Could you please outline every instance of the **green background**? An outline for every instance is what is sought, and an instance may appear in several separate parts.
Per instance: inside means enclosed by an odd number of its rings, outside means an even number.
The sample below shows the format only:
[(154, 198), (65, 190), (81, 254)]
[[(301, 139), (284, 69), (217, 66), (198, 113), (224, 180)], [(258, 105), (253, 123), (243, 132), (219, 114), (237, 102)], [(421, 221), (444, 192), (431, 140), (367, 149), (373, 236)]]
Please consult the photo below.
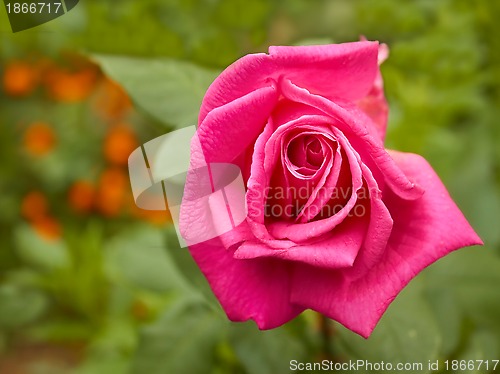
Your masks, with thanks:
[[(310, 44), (359, 40), (360, 35), (389, 44), (390, 56), (381, 69), (391, 110), (386, 147), (421, 154), (429, 160), (468, 219), (484, 241), (486, 246), (460, 250), (439, 261), (420, 274), (390, 307), (370, 339), (366, 341), (335, 323), (327, 324), (311, 311), (279, 329), (259, 333), (253, 323), (235, 324), (228, 322), (187, 253), (178, 249), (170, 226), (157, 226), (124, 212), (111, 218), (94, 211), (84, 215), (73, 213), (66, 199), (68, 188), (83, 175), (90, 180), (108, 166), (102, 151), (107, 124), (92, 112), (92, 97), (72, 103), (56, 101), (39, 88), (21, 98), (0, 92), (0, 373), (288, 373), (290, 359), (311, 362), (326, 358), (338, 361), (362, 359), (374, 362), (426, 362), (439, 360), (444, 373), (444, 360), (500, 360), (500, 74), (500, 2), (485, 0), (400, 1), (294, 0), (286, 1), (245, 0), (109, 1), (83, 0), (67, 14), (37, 28), (12, 34), (3, 7), (0, 12), (0, 52), (2, 75), (10, 62), (47, 59), (65, 67), (75, 54), (88, 57), (102, 68), (102, 74), (122, 84), (137, 108), (124, 118), (141, 144), (174, 128), (193, 124), (203, 92), (216, 74), (245, 53), (266, 51), (269, 45)], [(63, 231), (56, 240), (45, 240), (20, 213), (23, 197), (34, 188), (43, 192)], [(27, 122), (48, 121), (58, 136), (57, 146), (47, 156), (32, 158), (21, 149)], [(457, 370), (466, 373), (486, 373), (484, 364), (480, 370)]]

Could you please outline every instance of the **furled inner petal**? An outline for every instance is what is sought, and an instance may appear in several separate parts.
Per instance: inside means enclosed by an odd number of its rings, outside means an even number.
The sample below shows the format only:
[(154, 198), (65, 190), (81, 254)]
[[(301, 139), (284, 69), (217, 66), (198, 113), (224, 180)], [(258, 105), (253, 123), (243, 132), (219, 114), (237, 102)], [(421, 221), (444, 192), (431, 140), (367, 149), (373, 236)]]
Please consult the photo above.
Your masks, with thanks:
[[(264, 207), (269, 194), (267, 190), (269, 185), (270, 177), (268, 170), (269, 167), (273, 168), (276, 161), (276, 157), (266, 159), (266, 146), (269, 142), (270, 138), (274, 131), (273, 119), (269, 119), (269, 121), (266, 125), (263, 132), (258, 136), (255, 146), (255, 151), (252, 156), (251, 173), (247, 183), (247, 188), (246, 199), (248, 212), (247, 215), (247, 222), (249, 227), (255, 238), (267, 244), (273, 248), (288, 248), (297, 244), (290, 240), (275, 240), (268, 231), (265, 225), (265, 216)], [(274, 147), (268, 152), (275, 152)]]
[[(337, 225), (345, 219), (356, 203), (357, 199), (357, 193), (361, 188), (363, 184), (359, 155), (353, 151), (344, 135), (332, 125), (329, 130), (337, 140), (340, 147), (345, 151), (347, 164), (348, 164), (351, 177), (351, 181), (349, 186), (344, 185), (340, 186), (344, 190), (349, 192), (350, 196), (348, 200), (339, 211), (326, 218), (310, 222), (299, 223), (283, 221), (270, 222), (268, 226), (270, 234), (277, 239), (282, 239), (286, 238), (296, 242), (301, 242), (308, 239), (322, 235), (330, 231)], [(332, 120), (327, 117), (315, 116), (306, 117), (311, 127), (316, 127)]]
[[(298, 234), (289, 241), (283, 238), (247, 240), (236, 249), (234, 257), (238, 259), (250, 259), (271, 257), (299, 262), (330, 269), (339, 269), (352, 267), (364, 242), (369, 223), (369, 208), (362, 214), (345, 215), (352, 207), (360, 204), (357, 193), (365, 183), (362, 177), (359, 157), (342, 134), (331, 125), (325, 125), (332, 120), (323, 116), (304, 116), (300, 120), (281, 126), (271, 135), (266, 143), (266, 147), (281, 147), (282, 162), (277, 161), (265, 163), (270, 174), (289, 175), (284, 184), (282, 179), (279, 185), (292, 185), (294, 181), (314, 180), (314, 174), (304, 175), (295, 172), (303, 165), (318, 168), (313, 172), (317, 173), (325, 164), (329, 166), (315, 182), (314, 195), (309, 196), (308, 204), (316, 203), (324, 207), (333, 201), (338, 203), (338, 198), (331, 192), (340, 187), (336, 183), (342, 180), (342, 187), (351, 193), (340, 212), (343, 217), (323, 231), (303, 229), (307, 223), (302, 223), (297, 219), (288, 221), (282, 217), (273, 220), (266, 216), (266, 226), (270, 228), (285, 221), (289, 223), (289, 231)], [(314, 165), (307, 160), (307, 152), (310, 147), (315, 154), (325, 152), (324, 159)], [(278, 151), (263, 152), (269, 156), (279, 157)], [(277, 246), (276, 244), (282, 242), (286, 243), (291, 241), (301, 244)], [(328, 217), (312, 223), (320, 224), (333, 217)], [(325, 189), (325, 183), (334, 182)], [(298, 215), (304, 218), (304, 209)], [(353, 184), (353, 174), (358, 181)], [(351, 173), (353, 167), (358, 170)], [(350, 209), (347, 203), (353, 204)], [(364, 204), (370, 204), (368, 199)]]
[[(292, 122), (279, 128), (281, 140), (280, 145), (282, 150), (281, 159), (281, 168), (278, 163), (275, 168), (269, 171), (272, 175), (267, 203), (266, 217), (270, 223), (277, 220), (304, 221), (303, 212), (316, 198), (319, 193), (325, 194), (325, 181), (332, 178), (331, 170), (334, 163), (332, 160), (334, 152), (332, 148), (338, 149), (338, 145), (328, 126), (312, 126), (307, 123), (314, 117), (305, 116), (300, 119), (306, 124), (301, 125), (297, 122)], [(314, 144), (315, 137), (319, 143), (324, 154), (319, 167), (304, 174), (302, 169), (295, 164), (305, 162), (306, 154), (301, 151), (306, 149), (306, 144)], [(318, 123), (329, 118), (324, 117), (317, 119)], [(316, 151), (320, 150), (318, 145)], [(290, 156), (295, 162), (291, 161)]]
[[(329, 127), (324, 124), (328, 118), (316, 119), (315, 126), (309, 125), (309, 121), (313, 120), (314, 116), (303, 116), (277, 128), (267, 140), (263, 154), (264, 173), (266, 177), (264, 189), (266, 193), (264, 204), (266, 206), (265, 215), (268, 223), (277, 220), (295, 220), (296, 212), (306, 203), (311, 191), (328, 169), (330, 165), (328, 161), (332, 157), (327, 157), (320, 167), (309, 175), (302, 174), (287, 157), (286, 147), (289, 137), (293, 139), (296, 134), (303, 134), (316, 135), (322, 132), (327, 132)], [(248, 201), (248, 203), (257, 206), (255, 202)]]
[(317, 166), (321, 164), (324, 158), (325, 151), (328, 146), (324, 139), (320, 138), (319, 140), (316, 138), (309, 138), (305, 144), (304, 142), (304, 146), (306, 154), (306, 160), (309, 165), (313, 166)]
[[(327, 233), (344, 220), (356, 203), (357, 192), (362, 186), (362, 179), (358, 155), (352, 152), (339, 151), (342, 146), (336, 139), (342, 135), (342, 143), (347, 141), (343, 135), (331, 125), (332, 119), (326, 116), (302, 116), (277, 128), (273, 128), (272, 118), (257, 141), (252, 166), (252, 174), (248, 183), (247, 204), (249, 208), (248, 223), (256, 238), (274, 248), (289, 248), (295, 244)], [(288, 168), (283, 161), (283, 152), (286, 136), (290, 136), (289, 144), (298, 139), (297, 133), (314, 136), (318, 138), (327, 154), (319, 168), (317, 178), (310, 178), (303, 174), (291, 175), (289, 168), (297, 170), (295, 163), (306, 162), (307, 158), (293, 158), (293, 163), (289, 159)], [(331, 197), (337, 181), (342, 181), (343, 191), (350, 193), (339, 207), (329, 215), (323, 215), (316, 225), (307, 226), (308, 222), (301, 222), (324, 213), (322, 208), (332, 202), (339, 202)], [(308, 137), (302, 146), (293, 144), (293, 147), (306, 149), (308, 144), (312, 153), (318, 153), (319, 147)], [(287, 207), (307, 208), (296, 224), (297, 213), (287, 211)], [(288, 192), (291, 191), (307, 191), (308, 195), (304, 197), (298, 196), (298, 204)], [(272, 187), (279, 187), (286, 192), (280, 198), (276, 197), (276, 192)], [(269, 211), (269, 207), (282, 209), (280, 215)], [(314, 209), (307, 209), (315, 203)]]
[[(309, 221), (321, 214), (323, 209), (327, 203), (331, 201), (336, 189), (339, 188), (338, 184), (343, 163), (346, 158), (342, 156), (342, 152), (339, 146), (337, 147), (332, 161), (330, 161), (331, 167), (328, 173), (320, 184), (315, 189), (297, 218), (297, 221), (304, 223)], [(350, 185), (346, 188), (350, 189)]]
[[(318, 133), (315, 140), (318, 142), (314, 143), (308, 136), (304, 141), (308, 144), (316, 144), (316, 150), (304, 149), (306, 159), (308, 151), (317, 157), (317, 163), (322, 162), (322, 166), (327, 165), (319, 177), (307, 192), (307, 200), (305, 204), (301, 205), (295, 220), (297, 222), (306, 222), (318, 215), (323, 207), (330, 198), (334, 190), (339, 177), (340, 168), (342, 161), (340, 149), (336, 140), (330, 133)], [(287, 148), (287, 153), (290, 153), (290, 148)]]
[(359, 149), (363, 156), (363, 160), (370, 168), (374, 172), (378, 171), (381, 176), (380, 180), (385, 182), (396, 194), (402, 198), (410, 200), (419, 198), (423, 195), (423, 190), (406, 176), (386, 151), (380, 138), (375, 126), (367, 126), (365, 123), (370, 121), (369, 117), (356, 108), (347, 109), (319, 95), (316, 95), (303, 88), (299, 87), (286, 78), (279, 81), (280, 91), (287, 99), (310, 105), (321, 110), (326, 114), (337, 120), (339, 129), (350, 138), (353, 144), (354, 148)]
[[(312, 131), (307, 127), (308, 131), (304, 131), (304, 126), (291, 131), (290, 140), (284, 142), (282, 157), (283, 170), (276, 170), (275, 174), (284, 173), (285, 184), (288, 188), (288, 195), (286, 201), (288, 207), (293, 206), (286, 218), (305, 221), (304, 213), (315, 199), (319, 192), (324, 192), (326, 179), (331, 179), (331, 171), (334, 163), (340, 161), (335, 159), (333, 147), (338, 150), (338, 146), (335, 140), (330, 134), (317, 131)], [(267, 204), (281, 204), (275, 199), (269, 199)], [(312, 162), (317, 164), (315, 165), (311, 164), (307, 159), (313, 157)], [(306, 165), (306, 167), (296, 165)]]
[[(283, 146), (281, 154), (285, 162), (274, 162), (275, 168), (269, 172), (284, 174), (288, 171), (297, 171), (303, 166), (316, 167), (315, 173), (325, 164), (326, 158), (331, 167), (322, 174), (305, 207), (298, 215), (302, 218), (313, 202), (325, 208), (333, 202), (337, 203), (343, 199), (344, 207), (348, 201), (354, 201), (353, 213), (346, 216), (341, 222), (322, 233), (305, 238), (291, 237), (292, 241), (300, 242), (300, 244), (289, 246), (268, 246), (269, 240), (247, 240), (236, 249), (234, 257), (240, 259), (250, 259), (262, 257), (272, 257), (301, 262), (322, 268), (337, 269), (344, 269), (345, 276), (354, 279), (369, 270), (383, 255), (392, 227), (392, 220), (387, 209), (381, 200), (381, 192), (370, 170), (360, 161), (360, 157), (342, 133), (332, 125), (323, 126), (331, 120), (320, 116), (305, 116), (301, 120), (305, 124), (286, 127), (279, 127), (282, 134), (281, 141), (276, 137), (265, 143), (272, 146), (271, 141)], [(347, 199), (337, 196), (332, 191), (344, 188), (350, 193), (354, 192), (350, 160), (355, 160), (361, 171), (361, 186)], [(307, 152), (311, 147), (315, 154), (327, 152), (321, 163), (314, 165), (307, 160)], [(308, 221), (302, 222), (297, 219), (288, 222), (290, 231), (307, 232), (304, 228)], [(313, 174), (305, 175), (289, 173), (289, 177), (299, 180), (312, 179)], [(328, 222), (331, 216), (320, 217), (314, 223)], [(269, 224), (270, 227), (284, 221), (278, 220)]]
[(324, 163), (328, 145), (321, 137), (314, 136), (314, 134), (297, 134), (289, 141), (285, 147), (285, 161), (288, 167), (291, 172), (296, 171), (300, 174), (305, 175), (311, 175)]
[(292, 136), (288, 141), (282, 141), (283, 146), (282, 151), (282, 162), (284, 167), (295, 177), (301, 179), (313, 179), (320, 171), (324, 170), (331, 148), (324, 144), (323, 140), (318, 132), (307, 131), (303, 132), (298, 129), (297, 133)]

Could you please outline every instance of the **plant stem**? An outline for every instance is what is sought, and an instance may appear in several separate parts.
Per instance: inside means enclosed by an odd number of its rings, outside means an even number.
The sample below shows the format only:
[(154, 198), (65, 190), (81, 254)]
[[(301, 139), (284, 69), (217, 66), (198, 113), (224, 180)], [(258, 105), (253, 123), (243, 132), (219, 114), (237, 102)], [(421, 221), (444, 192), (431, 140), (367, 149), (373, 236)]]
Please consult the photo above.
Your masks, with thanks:
[(322, 353), (327, 360), (333, 360), (335, 356), (333, 350), (332, 342), (331, 339), (334, 333), (334, 330), (330, 320), (326, 317), (320, 314), (319, 315), (319, 327), (321, 335), (321, 347)]

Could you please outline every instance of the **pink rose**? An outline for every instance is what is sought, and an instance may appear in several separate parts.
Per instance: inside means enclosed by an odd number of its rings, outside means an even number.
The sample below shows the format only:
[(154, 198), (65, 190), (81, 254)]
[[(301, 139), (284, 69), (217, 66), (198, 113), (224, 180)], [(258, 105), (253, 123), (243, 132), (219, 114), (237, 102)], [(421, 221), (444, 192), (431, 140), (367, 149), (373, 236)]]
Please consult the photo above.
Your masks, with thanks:
[[(431, 166), (419, 155), (386, 150), (383, 142), (387, 120), (387, 104), (384, 97), (379, 65), (387, 55), (387, 47), (376, 42), (362, 41), (335, 45), (289, 47), (271, 47), (268, 54), (247, 55), (228, 67), (212, 84), (205, 95), (200, 112), (196, 144), (192, 146), (192, 167), (196, 165), (201, 153), (207, 165), (222, 163), (236, 165), (241, 172), (247, 209), (246, 217), (233, 229), (209, 240), (189, 245), (190, 252), (206, 277), (229, 318), (234, 321), (254, 320), (261, 330), (278, 327), (309, 308), (337, 321), (364, 337), (368, 337), (388, 306), (407, 283), (423, 269), (441, 257), (461, 247), (482, 243), (453, 201)], [(184, 204), (201, 179), (188, 176), (181, 224), (185, 236), (217, 224), (228, 208), (223, 204), (209, 204), (207, 209)]]

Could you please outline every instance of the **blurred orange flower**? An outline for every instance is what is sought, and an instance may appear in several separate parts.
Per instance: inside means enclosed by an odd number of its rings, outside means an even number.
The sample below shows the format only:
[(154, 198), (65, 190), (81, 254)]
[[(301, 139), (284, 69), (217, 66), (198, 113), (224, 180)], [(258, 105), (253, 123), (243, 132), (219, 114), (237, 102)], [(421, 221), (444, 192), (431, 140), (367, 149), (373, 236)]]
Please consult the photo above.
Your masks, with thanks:
[(116, 168), (111, 168), (104, 171), (101, 175), (97, 192), (96, 202), (97, 208), (103, 215), (110, 217), (118, 215), (123, 207), (127, 194), (131, 191), (127, 191), (128, 182), (128, 178), (126, 174), (122, 169)]
[(24, 135), (23, 143), (26, 150), (33, 155), (37, 156), (41, 156), (47, 153), (53, 149), (56, 143), (56, 138), (55, 134), (53, 130), (47, 123), (41, 122), (35, 122), (28, 127)]
[(122, 118), (123, 116), (132, 106), (131, 102), (127, 94), (120, 85), (109, 79), (105, 78), (102, 82), (95, 101), (95, 109), (97, 113), (107, 120), (114, 120)]
[(172, 218), (169, 211), (161, 210), (145, 210), (138, 207), (134, 204), (132, 210), (132, 215), (139, 219), (144, 220), (157, 226), (161, 226), (167, 223), (172, 223)]
[(145, 321), (149, 319), (151, 313), (150, 309), (146, 303), (144, 301), (140, 300), (135, 300), (132, 305), (131, 308), (131, 313), (134, 318), (139, 321)]
[(73, 72), (55, 67), (48, 68), (48, 70), (44, 80), (45, 85), (50, 96), (55, 100), (63, 102), (78, 102), (83, 100), (89, 96), (94, 87), (98, 77), (96, 68), (92, 67), (88, 67), (78, 71)]
[(46, 198), (44, 194), (39, 191), (31, 191), (24, 197), (21, 203), (21, 214), (26, 220), (33, 221), (40, 220), (48, 214), (48, 203)]
[(23, 199), (21, 203), (21, 215), (30, 222), (32, 226), (38, 233), (40, 235), (46, 239), (51, 240), (58, 239), (61, 235), (61, 225), (56, 219), (50, 216), (47, 199), (43, 193), (39, 191), (30, 191)]
[(52, 240), (59, 239), (62, 231), (60, 223), (54, 218), (50, 216), (46, 216), (36, 220), (33, 224), (34, 229), (36, 230), (39, 235), (48, 240)]
[(68, 200), (71, 207), (76, 211), (80, 213), (87, 213), (91, 211), (94, 205), (95, 195), (95, 187), (90, 183), (86, 181), (80, 180), (82, 181), (77, 181), (70, 187), (68, 195)]
[(26, 96), (33, 92), (37, 86), (39, 79), (38, 69), (27, 63), (22, 61), (11, 61), (5, 66), (3, 78), (3, 88), (5, 93), (12, 96)]
[(104, 153), (107, 160), (111, 163), (119, 165), (127, 165), (129, 156), (139, 145), (139, 144), (135, 135), (131, 128), (125, 125), (119, 125), (112, 128), (108, 133), (105, 139), (104, 146)]

